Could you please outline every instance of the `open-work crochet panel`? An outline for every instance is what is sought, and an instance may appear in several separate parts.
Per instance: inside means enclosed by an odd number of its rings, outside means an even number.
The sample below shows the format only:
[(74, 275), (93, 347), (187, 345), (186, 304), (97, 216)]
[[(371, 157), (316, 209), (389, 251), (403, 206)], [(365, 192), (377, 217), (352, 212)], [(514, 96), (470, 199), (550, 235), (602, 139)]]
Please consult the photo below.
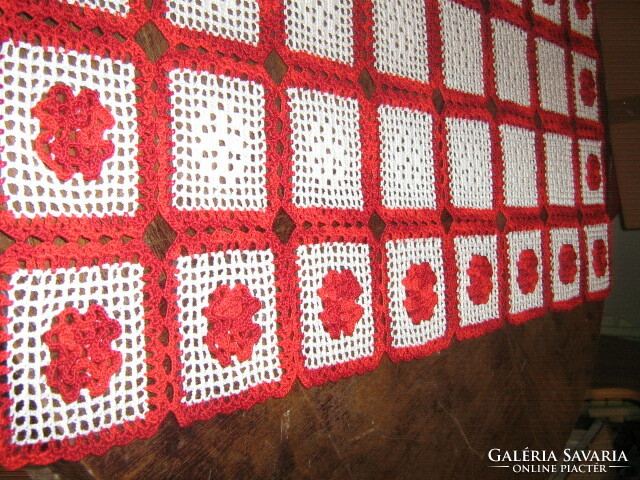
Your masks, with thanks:
[(603, 137), (599, 105), (599, 58), (594, 44), (593, 6), (591, 0), (18, 0), (0, 2), (0, 245), (0, 327), (0, 463), (9, 468), (64, 459), (75, 460), (154, 433), (169, 411), (184, 425), (287, 394), (297, 378), (306, 388), (374, 369), (384, 353), (396, 362), (420, 358), (445, 348), (452, 342), (486, 334), (508, 322), (519, 324), (544, 313), (604, 298), (609, 288), (609, 222), (605, 212)]

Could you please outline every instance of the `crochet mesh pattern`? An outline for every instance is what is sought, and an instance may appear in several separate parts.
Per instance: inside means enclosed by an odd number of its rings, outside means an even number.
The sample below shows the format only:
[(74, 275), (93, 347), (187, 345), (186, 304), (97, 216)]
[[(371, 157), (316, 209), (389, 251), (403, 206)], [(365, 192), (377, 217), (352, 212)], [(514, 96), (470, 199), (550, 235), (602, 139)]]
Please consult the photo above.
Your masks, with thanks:
[(169, 413), (183, 426), (286, 395), (298, 379), (307, 388), (374, 370), (384, 354), (395, 362), (422, 358), (476, 336), (605, 297), (610, 290), (611, 268), (604, 129), (600, 121), (600, 62), (595, 40), (592, 0), (320, 0), (315, 2), (298, 0), (25, 0), (3, 3), (0, 24), (0, 280), (0, 465), (9, 468), (83, 458), (155, 433)]

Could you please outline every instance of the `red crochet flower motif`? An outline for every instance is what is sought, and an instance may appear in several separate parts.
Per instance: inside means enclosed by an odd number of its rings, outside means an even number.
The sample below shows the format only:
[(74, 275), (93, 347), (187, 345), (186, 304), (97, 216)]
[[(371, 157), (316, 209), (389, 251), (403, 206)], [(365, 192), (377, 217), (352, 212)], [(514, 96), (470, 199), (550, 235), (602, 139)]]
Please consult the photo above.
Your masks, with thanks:
[(603, 239), (598, 239), (593, 242), (592, 249), (592, 263), (594, 272), (597, 277), (601, 277), (605, 275), (607, 268), (608, 263), (607, 254), (607, 247)]
[(577, 254), (572, 244), (563, 244), (559, 253), (559, 278), (563, 284), (569, 284), (574, 282), (577, 271)]
[(587, 19), (589, 15), (591, 10), (589, 4), (589, 0), (575, 0), (575, 7), (576, 13), (579, 19), (583, 20)]
[(121, 335), (122, 329), (118, 322), (108, 316), (103, 307), (95, 304), (89, 307), (84, 315), (71, 306), (54, 318), (53, 325), (42, 337), (50, 350), (52, 361), (44, 370), (48, 385), (59, 392), (66, 404), (75, 401), (79, 398), (81, 388), (87, 388), (92, 397), (100, 396), (107, 391), (112, 375), (118, 371), (122, 364), (122, 354), (111, 348), (111, 343)]
[(343, 334), (347, 336), (352, 335), (356, 324), (362, 317), (364, 310), (356, 301), (362, 293), (362, 288), (351, 270), (344, 270), (340, 272), (331, 270), (324, 276), (322, 286), (318, 291), (318, 295), (322, 301), (323, 309), (319, 316), (326, 330), (332, 339), (338, 339)]
[(252, 296), (247, 286), (239, 283), (231, 289), (226, 285), (222, 285), (213, 291), (211, 300), (208, 306), (202, 310), (209, 323), (208, 332), (204, 340), (211, 353), (224, 368), (232, 364), (231, 356), (235, 355), (239, 361), (247, 361), (252, 355), (254, 346), (261, 337), (262, 331), (259, 325), (251, 319), (262, 307), (260, 300)]
[(467, 271), (470, 281), (470, 283), (467, 288), (467, 292), (469, 297), (474, 304), (478, 305), (487, 303), (493, 288), (493, 280), (492, 282), (493, 270), (491, 264), (486, 256), (476, 254), (472, 256)]
[(408, 269), (406, 277), (402, 281), (406, 291), (406, 297), (404, 301), (404, 305), (407, 312), (413, 323), (417, 325), (424, 321), (429, 320), (433, 315), (434, 309), (438, 301), (438, 296), (434, 289), (437, 279), (435, 274), (429, 263), (425, 262), (420, 264), (414, 264)]
[(554, 5), (556, 1), (557, 0), (542, 0), (543, 2), (544, 3), (548, 5)]
[(517, 282), (520, 289), (523, 294), (528, 294), (534, 291), (539, 280), (538, 267), (539, 261), (533, 249), (522, 250), (519, 256), (518, 260), (516, 264), (518, 273), (517, 276)]
[(585, 68), (581, 70), (579, 77), (580, 87), (580, 96), (582, 100), (585, 105), (590, 107), (594, 105), (596, 97), (596, 92), (595, 87), (596, 85), (593, 73), (590, 69)]
[(67, 181), (77, 172), (82, 173), (84, 180), (94, 180), (99, 177), (103, 162), (114, 154), (114, 143), (103, 139), (104, 132), (114, 126), (115, 122), (113, 116), (101, 103), (97, 91), (82, 89), (76, 98), (68, 85), (58, 84), (50, 88), (48, 93), (32, 110), (33, 116), (40, 120), (41, 132), (35, 140), (35, 149), (40, 159), (52, 170), (61, 181)]
[(590, 190), (595, 191), (599, 189), (602, 181), (601, 166), (598, 156), (594, 154), (590, 154), (587, 159), (586, 166), (586, 179), (587, 185)]

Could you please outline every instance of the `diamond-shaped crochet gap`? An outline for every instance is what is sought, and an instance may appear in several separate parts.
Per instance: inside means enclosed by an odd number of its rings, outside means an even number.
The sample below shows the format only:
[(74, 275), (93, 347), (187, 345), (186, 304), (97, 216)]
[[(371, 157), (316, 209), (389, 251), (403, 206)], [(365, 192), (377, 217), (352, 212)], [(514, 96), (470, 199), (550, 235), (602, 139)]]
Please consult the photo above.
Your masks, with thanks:
[(495, 118), (497, 115), (498, 111), (497, 106), (493, 98), (492, 97), (488, 97), (487, 102), (487, 109), (491, 115)]
[(174, 231), (160, 214), (157, 214), (155, 218), (151, 221), (145, 230), (143, 239), (155, 255), (160, 259), (164, 259), (168, 250), (177, 236), (176, 232)]
[(453, 218), (449, 211), (447, 209), (443, 209), (441, 213), (441, 224), (446, 233), (448, 233), (451, 226), (453, 222)]
[(142, 48), (150, 62), (155, 63), (165, 52), (169, 48), (169, 44), (163, 34), (153, 22), (149, 21), (144, 25), (135, 33), (134, 38), (135, 42)]
[(435, 88), (432, 94), (432, 100), (434, 107), (438, 114), (441, 114), (443, 110), (445, 105), (445, 101), (443, 96), (439, 89)]
[(542, 129), (542, 120), (538, 112), (536, 111), (533, 116), (534, 122), (536, 129)]
[(379, 241), (386, 227), (386, 224), (383, 220), (377, 213), (378, 212), (373, 212), (369, 220), (368, 226), (376, 239)]
[(292, 218), (281, 208), (276, 215), (273, 222), (272, 226), (272, 230), (282, 243), (286, 244), (296, 227), (296, 225)]
[(540, 215), (542, 222), (546, 223), (549, 217), (548, 212), (545, 207), (542, 207)]
[(371, 98), (375, 89), (375, 85), (371, 76), (367, 70), (363, 69), (358, 78), (358, 82), (363, 89), (366, 98)]
[(0, 254), (5, 252), (8, 248), (15, 244), (15, 240), (4, 232), (0, 231)]
[(498, 212), (496, 216), (496, 224), (499, 231), (502, 232), (504, 229), (506, 225), (507, 221), (506, 217), (504, 216), (502, 212)]
[(276, 84), (280, 84), (288, 70), (288, 67), (280, 56), (274, 49), (267, 57), (264, 62), (264, 66), (266, 70)]

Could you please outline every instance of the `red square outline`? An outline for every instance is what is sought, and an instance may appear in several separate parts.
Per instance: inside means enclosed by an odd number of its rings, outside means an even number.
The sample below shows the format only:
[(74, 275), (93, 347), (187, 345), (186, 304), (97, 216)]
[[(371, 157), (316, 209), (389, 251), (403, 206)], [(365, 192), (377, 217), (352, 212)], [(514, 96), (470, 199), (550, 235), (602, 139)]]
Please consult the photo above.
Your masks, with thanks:
[[(506, 297), (506, 281), (504, 260), (500, 254), (503, 250), (504, 237), (493, 223), (485, 222), (471, 222), (454, 223), (445, 237), (444, 247), (445, 257), (445, 271), (448, 283), (447, 288), (449, 295), (448, 311), (450, 316), (450, 323), (457, 339), (462, 340), (483, 336), (499, 328), (504, 325)], [(458, 271), (454, 238), (462, 236), (473, 236), (471, 235), (492, 236), (497, 236), (496, 257), (498, 264), (494, 272), (496, 279), (493, 287), (498, 289), (498, 313), (496, 318), (490, 319), (474, 325), (462, 326), (458, 304), (458, 297), (457, 293), (459, 289), (458, 279), (457, 275)]]
[[(281, 155), (278, 151), (277, 145), (281, 137), (278, 127), (280, 116), (277, 106), (278, 88), (262, 66), (253, 66), (225, 57), (220, 57), (214, 54), (202, 54), (190, 51), (182, 52), (166, 53), (158, 63), (154, 80), (158, 87), (157, 96), (159, 105), (157, 109), (158, 122), (164, 126), (157, 134), (160, 138), (158, 148), (159, 155), (157, 204), (162, 215), (173, 228), (183, 232), (190, 227), (203, 230), (209, 227), (224, 227), (235, 228), (245, 225), (257, 225), (267, 228), (271, 225), (272, 219), (280, 207), (281, 203), (276, 191), (278, 183), (277, 168), (281, 161)], [(265, 89), (265, 165), (266, 173), (265, 184), (267, 207), (263, 210), (186, 209), (182, 210), (171, 204), (175, 194), (170, 190), (174, 182), (172, 177), (176, 170), (174, 166), (177, 157), (172, 150), (174, 132), (172, 128), (171, 102), (172, 92), (168, 72), (181, 69), (199, 73), (204, 73), (257, 82)]]
[[(547, 302), (551, 311), (562, 311), (571, 309), (584, 303), (584, 282), (583, 267), (584, 263), (583, 242), (582, 238), (583, 234), (583, 230), (577, 218), (567, 217), (559, 217), (557, 218), (549, 218), (546, 223), (544, 242), (548, 245), (548, 254), (545, 258), (546, 263), (545, 268), (548, 273), (547, 281), (548, 289), (548, 298)], [(566, 228), (575, 229), (578, 235), (578, 241), (576, 247), (578, 248), (577, 257), (578, 266), (577, 275), (580, 275), (579, 284), (579, 291), (577, 295), (566, 300), (556, 301), (553, 300), (553, 270), (551, 264), (552, 255), (554, 255), (551, 244), (551, 231), (560, 228)]]
[[(375, 173), (378, 167), (379, 160), (376, 154), (376, 145), (374, 139), (376, 128), (376, 112), (371, 103), (365, 97), (359, 85), (350, 81), (341, 82), (332, 76), (316, 77), (309, 72), (302, 69), (290, 68), (281, 85), (282, 91), (282, 110), (283, 126), (282, 131), (284, 150), (282, 157), (282, 173), (280, 177), (281, 185), (284, 189), (282, 203), (289, 208), (288, 212), (298, 226), (308, 221), (313, 224), (337, 222), (341, 224), (360, 222), (366, 224), (375, 209), (379, 186), (375, 182)], [(291, 124), (289, 99), (286, 91), (289, 88), (305, 89), (357, 100), (359, 112), (359, 134), (361, 146), (361, 188), (363, 196), (363, 209), (344, 209), (325, 207), (303, 207), (295, 205), (293, 201), (293, 158), (294, 152), (291, 137), (293, 130)]]
[[(382, 292), (386, 334), (385, 339), (385, 347), (387, 355), (394, 362), (408, 361), (427, 357), (448, 347), (452, 340), (455, 330), (449, 310), (450, 297), (454, 295), (449, 289), (451, 285), (447, 276), (447, 264), (445, 258), (445, 240), (446, 234), (440, 225), (434, 224), (432, 225), (412, 225), (401, 228), (388, 227), (381, 240), (382, 250), (383, 273)], [(445, 273), (444, 278), (446, 330), (443, 336), (429, 341), (421, 345), (405, 347), (396, 347), (392, 346), (391, 325), (391, 316), (389, 308), (390, 298), (388, 291), (388, 286), (390, 279), (387, 266), (388, 260), (386, 245), (389, 241), (408, 239), (416, 239), (427, 238), (441, 238), (442, 260)]]
[[(287, 394), (291, 388), (295, 379), (297, 369), (294, 358), (297, 335), (285, 309), (286, 286), (292, 277), (290, 256), (277, 238), (270, 232), (251, 231), (246, 233), (235, 231), (217, 230), (210, 234), (203, 232), (197, 233), (193, 237), (187, 234), (179, 234), (167, 254), (165, 261), (167, 276), (165, 290), (167, 309), (165, 324), (169, 334), (169, 342), (165, 350), (173, 365), (170, 381), (174, 392), (170, 407), (180, 426), (185, 426), (197, 420), (204, 420), (221, 413), (227, 414), (239, 409), (245, 410), (272, 397), (278, 398)], [(186, 394), (183, 388), (182, 366), (179, 348), (181, 339), (177, 288), (179, 284), (174, 263), (180, 257), (204, 253), (212, 253), (229, 250), (264, 250), (268, 248), (274, 255), (276, 296), (275, 301), (278, 327), (276, 333), (278, 340), (280, 366), (282, 375), (280, 380), (256, 385), (239, 393), (203, 401), (188, 406), (180, 401)]]
[[(582, 274), (583, 284), (583, 289), (586, 300), (590, 302), (602, 301), (609, 296), (611, 289), (613, 277), (611, 273), (612, 267), (612, 257), (613, 241), (611, 225), (609, 216), (604, 212), (598, 215), (584, 216), (582, 220), (581, 236), (583, 257), (583, 270)], [(591, 291), (588, 284), (589, 270), (593, 261), (592, 254), (592, 246), (587, 244), (586, 226), (602, 225), (606, 226), (607, 233), (604, 239), (607, 247), (607, 271), (606, 273), (609, 277), (609, 286), (601, 290)]]
[[(133, 216), (112, 214), (100, 217), (95, 215), (55, 216), (51, 215), (34, 217), (18, 216), (8, 208), (0, 211), (0, 229), (16, 240), (34, 235), (41, 239), (58, 236), (67, 238), (80, 236), (98, 238), (103, 235), (114, 237), (127, 233), (132, 236), (144, 229), (154, 216), (157, 208), (153, 200), (153, 187), (157, 181), (153, 168), (153, 162), (149, 153), (154, 151), (153, 141), (147, 134), (154, 121), (147, 110), (146, 103), (153, 97), (150, 78), (152, 69), (139, 48), (129, 49), (111, 36), (105, 35), (98, 37), (89, 30), (96, 25), (85, 20), (79, 23), (86, 28), (76, 33), (68, 24), (59, 24), (55, 30), (43, 21), (50, 15), (55, 17), (60, 14), (43, 6), (34, 11), (34, 17), (27, 25), (17, 15), (25, 9), (11, 3), (0, 20), (0, 43), (23, 41), (32, 45), (48, 46), (66, 51), (86, 52), (99, 57), (123, 61), (132, 64), (140, 73), (134, 78), (135, 90), (131, 93), (140, 98), (134, 106), (143, 113), (136, 118), (136, 132), (139, 141), (135, 158), (142, 181), (136, 185), (138, 192), (137, 207)], [(117, 24), (105, 19), (104, 30), (115, 28)], [(7, 205), (10, 196), (0, 194), (0, 203)], [(0, 167), (7, 167), (7, 162), (3, 158), (0, 162)], [(103, 19), (104, 14), (96, 14), (96, 18)], [(16, 28), (14, 23), (25, 24)], [(78, 9), (69, 7), (71, 13)]]
[[(313, 226), (303, 232), (294, 235), (287, 244), (292, 251), (290, 259), (292, 274), (283, 289), (287, 294), (286, 301), (293, 313), (293, 322), (296, 326), (297, 357), (295, 362), (298, 367), (298, 377), (303, 386), (308, 388), (350, 377), (356, 374), (363, 374), (376, 368), (385, 349), (384, 337), (386, 326), (382, 318), (384, 306), (384, 301), (381, 290), (381, 279), (382, 273), (380, 244), (367, 229), (336, 227), (326, 231), (322, 227)], [(374, 351), (372, 356), (362, 358), (312, 370), (305, 367), (302, 349), (302, 333), (300, 320), (302, 313), (300, 306), (298, 268), (296, 264), (296, 251), (299, 246), (305, 245), (326, 243), (329, 242), (345, 242), (367, 244), (370, 248), (369, 256), (371, 269), (372, 303), (372, 311), (374, 326)]]
[[(441, 150), (438, 145), (442, 141), (441, 126), (443, 118), (434, 108), (431, 101), (423, 96), (397, 91), (393, 89), (384, 87), (375, 91), (371, 99), (372, 108), (375, 113), (375, 135), (372, 135), (377, 163), (373, 176), (374, 184), (379, 185), (372, 199), (372, 204), (376, 206), (377, 212), (385, 222), (392, 223), (405, 222), (435, 222), (439, 220), (444, 203), (442, 196), (438, 188), (439, 181), (442, 177), (442, 163)], [(432, 119), (432, 136), (433, 168), (435, 183), (435, 197), (436, 205), (435, 209), (423, 208), (402, 208), (396, 209), (384, 207), (382, 201), (382, 166), (381, 145), (379, 131), (380, 123), (378, 115), (378, 108), (383, 105), (408, 109), (429, 114)]]
[[(508, 223), (501, 235), (503, 238), (502, 246), (503, 250), (500, 255), (503, 259), (505, 267), (504, 269), (506, 281), (504, 286), (508, 289), (504, 309), (506, 317), (513, 325), (519, 325), (533, 319), (541, 316), (547, 312), (549, 307), (548, 304), (549, 295), (547, 291), (550, 287), (548, 282), (549, 274), (547, 269), (548, 263), (544, 259), (549, 257), (549, 245), (546, 240), (545, 229), (544, 223), (538, 219), (525, 221), (516, 221), (512, 223)], [(518, 285), (511, 285), (509, 246), (507, 238), (507, 234), (511, 232), (526, 232), (529, 231), (540, 231), (540, 244), (542, 256), (539, 260), (541, 267), (541, 274), (538, 280), (542, 285), (542, 304), (541, 306), (515, 313), (510, 313), (511, 293)]]
[[(80, 248), (75, 243), (56, 246), (50, 243), (43, 243), (33, 247), (23, 244), (15, 244), (4, 253), (0, 267), (1, 273), (7, 277), (0, 280), (0, 290), (6, 293), (11, 287), (8, 278), (19, 270), (53, 270), (59, 268), (79, 268), (126, 262), (136, 263), (145, 267), (142, 305), (145, 310), (146, 325), (144, 331), (147, 341), (144, 349), (149, 353), (145, 361), (149, 366), (145, 377), (150, 380), (146, 388), (149, 393), (148, 403), (151, 408), (144, 418), (114, 425), (101, 431), (58, 441), (43, 442), (31, 445), (18, 446), (11, 443), (11, 421), (8, 410), (11, 403), (8, 393), (11, 388), (9, 377), (11, 368), (5, 363), (9, 356), (6, 347), (10, 337), (4, 328), (0, 331), (0, 341), (3, 345), (0, 360), (5, 364), (0, 367), (0, 375), (6, 376), (8, 382), (0, 384), (0, 442), (0, 464), (10, 469), (18, 469), (28, 463), (47, 464), (58, 460), (77, 461), (89, 454), (102, 455), (113, 445), (125, 445), (136, 439), (150, 437), (156, 432), (168, 411), (168, 406), (164, 392), (168, 380), (162, 366), (160, 333), (163, 320), (159, 306), (162, 293), (158, 285), (158, 279), (162, 269), (161, 264), (144, 243), (138, 240), (133, 240), (126, 245), (110, 242), (104, 245), (97, 242), (91, 242)], [(13, 320), (1, 314), (0, 319), (1, 328), (7, 325)], [(5, 294), (1, 294), (0, 304), (7, 306), (11, 303)]]

